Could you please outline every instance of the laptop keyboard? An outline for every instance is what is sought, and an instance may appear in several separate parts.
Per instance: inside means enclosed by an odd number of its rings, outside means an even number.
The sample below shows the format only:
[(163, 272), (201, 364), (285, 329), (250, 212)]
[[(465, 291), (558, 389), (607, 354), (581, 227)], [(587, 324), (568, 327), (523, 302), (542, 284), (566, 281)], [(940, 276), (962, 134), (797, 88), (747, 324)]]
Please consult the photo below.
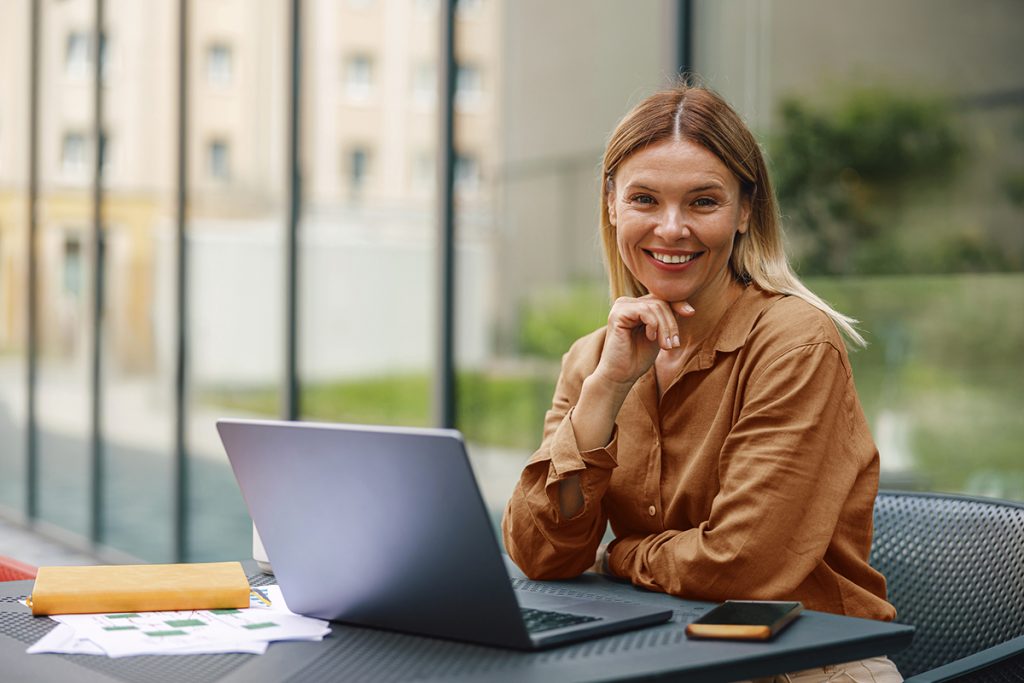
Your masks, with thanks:
[(528, 608), (520, 608), (523, 620), (529, 633), (534, 633), (589, 622), (601, 620), (597, 617), (587, 616), (561, 612), (548, 611)]

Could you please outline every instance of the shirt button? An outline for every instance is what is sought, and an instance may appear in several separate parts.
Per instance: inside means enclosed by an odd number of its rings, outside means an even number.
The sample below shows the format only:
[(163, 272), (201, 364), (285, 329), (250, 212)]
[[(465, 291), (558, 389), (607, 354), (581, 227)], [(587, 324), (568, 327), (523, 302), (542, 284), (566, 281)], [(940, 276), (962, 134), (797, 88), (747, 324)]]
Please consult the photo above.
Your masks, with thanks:
[(654, 505), (650, 505), (652, 506), (649, 506), (648, 511), (650, 516), (655, 516), (656, 512), (656, 508)]

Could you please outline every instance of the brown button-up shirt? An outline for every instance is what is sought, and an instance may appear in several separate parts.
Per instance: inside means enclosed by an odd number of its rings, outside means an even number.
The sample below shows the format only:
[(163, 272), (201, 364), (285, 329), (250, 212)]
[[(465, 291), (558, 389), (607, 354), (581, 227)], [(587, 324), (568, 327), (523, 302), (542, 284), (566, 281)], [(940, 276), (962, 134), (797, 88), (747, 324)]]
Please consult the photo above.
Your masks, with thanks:
[[(800, 600), (810, 609), (891, 621), (896, 611), (886, 600), (885, 579), (868, 564), (880, 461), (856, 393), (844, 344), (830, 318), (799, 298), (770, 294), (750, 285), (660, 397), (653, 368), (636, 383), (619, 411), (612, 440), (606, 447), (580, 453), (569, 417), (585, 380), (597, 366), (604, 341), (603, 328), (577, 341), (565, 356), (551, 409), (546, 416), (543, 443), (527, 464), (504, 514), (503, 533), (507, 551), (526, 574), (537, 579), (576, 576), (591, 566), (609, 520), (615, 539), (609, 550), (609, 569), (639, 586), (697, 600), (753, 599)], [(579, 473), (585, 502), (582, 511), (571, 519), (559, 518), (558, 482)]]

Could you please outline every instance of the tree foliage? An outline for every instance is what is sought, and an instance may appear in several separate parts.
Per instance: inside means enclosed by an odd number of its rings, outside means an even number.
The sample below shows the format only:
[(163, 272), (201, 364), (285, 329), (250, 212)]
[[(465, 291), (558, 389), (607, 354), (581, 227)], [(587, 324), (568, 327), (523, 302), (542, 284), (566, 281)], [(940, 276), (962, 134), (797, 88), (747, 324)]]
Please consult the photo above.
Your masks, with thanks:
[(524, 304), (521, 315), (519, 345), (521, 352), (527, 355), (557, 360), (566, 352), (573, 341), (596, 329), (606, 322), (609, 306), (607, 287), (602, 283), (577, 283), (564, 288), (550, 288), (542, 290)]
[(947, 186), (957, 175), (964, 146), (957, 133), (950, 107), (940, 100), (875, 89), (853, 91), (831, 106), (818, 106), (797, 98), (784, 99), (779, 110), (781, 121), (771, 147), (776, 188), (786, 223), (801, 239), (801, 271), (811, 274), (889, 273), (899, 268), (899, 251), (891, 248), (902, 210), (923, 190), (934, 191)]

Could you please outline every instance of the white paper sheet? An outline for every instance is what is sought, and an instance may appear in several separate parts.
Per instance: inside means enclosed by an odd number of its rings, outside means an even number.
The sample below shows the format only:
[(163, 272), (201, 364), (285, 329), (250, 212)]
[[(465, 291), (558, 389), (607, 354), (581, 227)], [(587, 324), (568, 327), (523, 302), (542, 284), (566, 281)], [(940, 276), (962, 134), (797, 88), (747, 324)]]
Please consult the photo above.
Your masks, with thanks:
[(105, 654), (111, 658), (147, 654), (189, 654), (239, 652), (260, 654), (266, 650), (268, 642), (279, 640), (320, 640), (330, 631), (327, 621), (296, 615), (288, 611), (276, 585), (261, 588), (248, 609), (208, 610), (119, 614), (92, 614), (51, 616), (59, 625), (26, 651), (32, 654), (38, 653)]

